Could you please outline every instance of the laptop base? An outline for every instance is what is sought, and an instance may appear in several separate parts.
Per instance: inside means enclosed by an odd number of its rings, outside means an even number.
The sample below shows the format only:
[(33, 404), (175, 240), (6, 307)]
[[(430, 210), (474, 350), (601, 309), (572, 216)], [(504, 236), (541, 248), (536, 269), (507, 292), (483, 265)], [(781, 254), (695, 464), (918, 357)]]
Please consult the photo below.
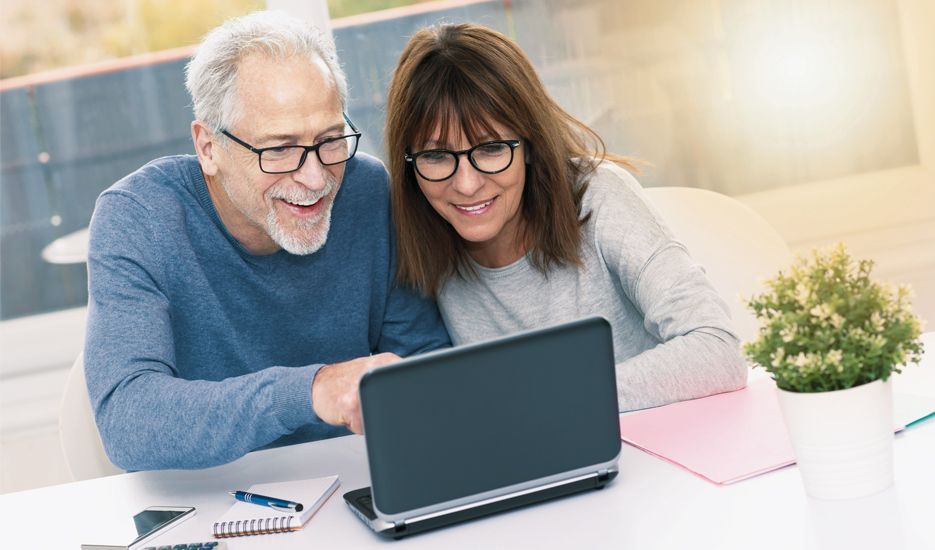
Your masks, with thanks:
[(603, 473), (551, 486), (540, 490), (483, 503), (448, 513), (432, 514), (423, 519), (419, 518), (402, 522), (391, 523), (379, 518), (373, 508), (373, 502), (370, 486), (346, 492), (343, 496), (350, 509), (377, 534), (394, 539), (481, 517), (592, 489), (601, 489), (618, 474), (617, 470), (609, 470)]

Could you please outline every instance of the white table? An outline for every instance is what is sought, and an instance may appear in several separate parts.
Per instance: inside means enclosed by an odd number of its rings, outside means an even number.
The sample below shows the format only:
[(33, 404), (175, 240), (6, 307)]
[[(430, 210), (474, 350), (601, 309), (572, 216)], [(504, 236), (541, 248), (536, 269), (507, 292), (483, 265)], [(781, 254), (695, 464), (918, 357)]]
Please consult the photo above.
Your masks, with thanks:
[[(197, 515), (152, 543), (163, 544), (210, 540), (211, 524), (232, 505), (226, 491), (245, 488), (255, 483), (339, 474), (343, 484), (303, 530), (295, 533), (227, 539), (229, 549), (379, 548), (386, 543), (413, 549), (512, 548), (720, 549), (935, 550), (935, 419), (927, 420), (895, 436), (895, 486), (880, 494), (853, 501), (825, 502), (806, 497), (796, 465), (721, 488), (626, 444), (622, 448), (619, 477), (605, 488), (392, 542), (379, 538), (352, 514), (340, 496), (348, 490), (369, 485), (364, 439), (354, 436), (252, 453), (231, 464), (199, 471), (139, 472), (0, 496), (3, 548), (77, 549), (81, 543), (124, 544), (133, 539), (131, 515), (150, 505), (196, 505)], [(907, 368), (895, 381), (894, 390), (935, 397), (935, 332), (924, 335), (929, 352), (924, 366)]]
[[(924, 422), (895, 437), (896, 486), (878, 495), (848, 502), (821, 502), (806, 498), (795, 466), (720, 488), (643, 452), (624, 444), (620, 462), (621, 475), (604, 490), (587, 493), (416, 536), (399, 543), (407, 548), (668, 548), (887, 549), (935, 549), (935, 531), (932, 520), (935, 502), (935, 421)], [(0, 496), (3, 547), (25, 548), (31, 539), (40, 548), (78, 549), (80, 543), (124, 544), (130, 540), (130, 515), (150, 505), (195, 505), (198, 515), (154, 542), (166, 544), (210, 539), (211, 524), (232, 504), (225, 491), (261, 482), (340, 474), (343, 485), (302, 531), (296, 533), (228, 539), (229, 548), (375, 548), (388, 543), (370, 532), (347, 508), (340, 495), (350, 489), (368, 485), (364, 440), (357, 435), (252, 454), (228, 465), (200, 471), (139, 472)]]
[[(935, 423), (930, 420), (895, 437), (896, 487), (878, 495), (848, 502), (821, 502), (806, 498), (795, 466), (720, 488), (626, 444), (620, 458), (620, 476), (603, 491), (594, 491), (404, 539), (397, 548), (608, 548), (639, 549), (668, 548), (887, 549), (935, 549), (935, 529), (932, 522), (935, 502)], [(4, 547), (25, 547), (28, 540), (36, 541), (38, 548), (77, 549), (82, 542), (113, 544), (129, 542), (127, 527), (133, 513), (152, 505), (196, 505), (197, 515), (156, 541), (165, 544), (210, 539), (211, 525), (232, 503), (226, 491), (261, 482), (340, 474), (343, 485), (303, 530), (296, 533), (228, 539), (229, 548), (376, 548), (388, 543), (370, 532), (346, 507), (340, 493), (368, 484), (363, 437), (349, 437), (253, 453), (233, 463), (201, 471), (139, 472), (0, 496)]]

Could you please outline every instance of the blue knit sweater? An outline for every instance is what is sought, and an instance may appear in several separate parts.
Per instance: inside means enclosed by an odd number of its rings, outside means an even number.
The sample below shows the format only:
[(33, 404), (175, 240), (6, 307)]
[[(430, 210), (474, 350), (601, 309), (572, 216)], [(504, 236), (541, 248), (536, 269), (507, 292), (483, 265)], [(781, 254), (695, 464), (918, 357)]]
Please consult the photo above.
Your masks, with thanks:
[(450, 344), (434, 303), (393, 285), (394, 257), (386, 173), (379, 161), (360, 153), (347, 164), (343, 183), (335, 199), (327, 244), (313, 255), (295, 256), (282, 250), (269, 256), (252, 256), (226, 230), (212, 204), (196, 156), (167, 157), (152, 162), (113, 185), (99, 197), (92, 220), (89, 259), (89, 305), (85, 360), (88, 389), (105, 449), (115, 465), (128, 470), (206, 467), (228, 462), (252, 450), (343, 435), (348, 430), (322, 422), (313, 412), (310, 391), (312, 379), (321, 365), (387, 351), (407, 356)]

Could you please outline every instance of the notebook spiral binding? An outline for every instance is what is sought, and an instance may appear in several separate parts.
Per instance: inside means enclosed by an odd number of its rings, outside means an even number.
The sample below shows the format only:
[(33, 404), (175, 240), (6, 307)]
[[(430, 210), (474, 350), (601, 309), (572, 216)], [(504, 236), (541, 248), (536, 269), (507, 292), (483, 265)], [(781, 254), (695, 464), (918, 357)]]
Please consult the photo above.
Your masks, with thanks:
[(216, 538), (223, 538), (254, 535), (281, 533), (291, 531), (293, 516), (283, 516), (261, 519), (229, 521), (225, 522), (215, 522), (213, 528), (213, 536)]

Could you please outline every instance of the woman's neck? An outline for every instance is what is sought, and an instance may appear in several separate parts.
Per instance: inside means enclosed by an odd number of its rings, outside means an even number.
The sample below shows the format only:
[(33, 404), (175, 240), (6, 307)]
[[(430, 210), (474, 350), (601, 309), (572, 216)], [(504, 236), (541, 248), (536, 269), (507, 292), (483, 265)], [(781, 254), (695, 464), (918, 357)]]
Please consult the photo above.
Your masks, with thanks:
[(504, 227), (498, 235), (486, 242), (465, 242), (465, 247), (470, 257), (481, 266), (488, 268), (498, 268), (507, 266), (517, 261), (526, 254), (528, 247), (523, 237), (524, 233), (522, 229), (524, 225), (519, 220), (518, 215), (515, 223), (511, 223)]

